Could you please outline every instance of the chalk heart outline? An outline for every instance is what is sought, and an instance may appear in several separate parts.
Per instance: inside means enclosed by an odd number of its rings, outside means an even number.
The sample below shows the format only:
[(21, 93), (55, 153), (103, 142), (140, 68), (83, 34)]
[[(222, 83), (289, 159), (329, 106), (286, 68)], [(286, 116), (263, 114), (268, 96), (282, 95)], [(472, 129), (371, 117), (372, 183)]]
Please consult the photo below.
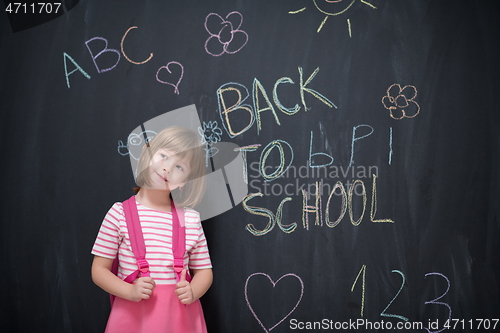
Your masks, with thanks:
[[(178, 87), (183, 77), (184, 72), (184, 68), (183, 65), (178, 62), (174, 61), (171, 61), (165, 66), (160, 67), (156, 73), (156, 77), (157, 81), (161, 83), (170, 85), (174, 87), (174, 93), (178, 95), (179, 95), (179, 91)], [(175, 84), (170, 82), (163, 81), (159, 79), (159, 74), (162, 69), (168, 70), (167, 71), (171, 74), (173, 73), (172, 72), (169, 67), (172, 64), (177, 65), (181, 68), (181, 72), (180, 76), (178, 80)]]
[[(286, 274), (282, 276), (275, 282), (272, 279), (268, 274), (262, 273), (252, 273), (247, 279), (245, 285), (245, 298), (248, 306), (253, 315), (256, 319), (265, 332), (267, 333), (274, 329), (293, 313), (298, 306), (302, 298), (304, 290), (304, 284), (301, 278), (295, 274), (291, 273)], [(300, 296), (292, 310), (286, 315), (277, 323), (269, 329), (266, 328), (256, 314), (251, 305), (248, 299), (248, 295), (247, 291), (248, 283), (251, 278), (257, 275), (261, 275), (266, 277), (270, 281), (274, 288), (279, 281), (288, 276), (292, 276), (296, 278), (300, 282), (301, 286), (301, 292)]]

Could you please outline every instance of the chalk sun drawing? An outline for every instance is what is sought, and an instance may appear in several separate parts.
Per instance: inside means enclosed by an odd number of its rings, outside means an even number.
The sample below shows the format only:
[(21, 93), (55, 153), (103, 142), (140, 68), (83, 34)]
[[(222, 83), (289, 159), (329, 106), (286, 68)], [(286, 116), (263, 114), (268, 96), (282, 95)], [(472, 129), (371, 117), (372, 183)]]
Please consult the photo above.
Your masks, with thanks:
[[(123, 156), (131, 155), (135, 160), (139, 160), (139, 156), (135, 156), (129, 148), (129, 146), (141, 146), (149, 142), (157, 133), (151, 130), (147, 130), (138, 134), (131, 133), (127, 139), (127, 145), (124, 144), (122, 140), (118, 140), (118, 153)], [(146, 137), (146, 140), (143, 138)]]
[(206, 30), (210, 36), (205, 43), (205, 49), (207, 53), (213, 56), (222, 56), (224, 53), (233, 54), (241, 50), (245, 46), (248, 41), (248, 34), (240, 28), (243, 22), (243, 18), (242, 14), (236, 11), (233, 11), (226, 16), (225, 19), (215, 13), (211, 13), (206, 17), (204, 25)]
[(399, 120), (403, 118), (413, 118), (418, 115), (420, 111), (420, 107), (418, 103), (414, 100), (417, 95), (417, 90), (415, 86), (409, 85), (402, 87), (398, 84), (392, 84), (387, 90), (387, 95), (382, 98), (382, 103), (387, 110), (388, 108), (391, 117), (394, 119)]
[[(348, 11), (357, 0), (312, 0), (313, 3), (317, 10), (326, 15), (317, 30), (317, 33), (319, 33), (330, 16), (337, 16), (343, 14)], [(352, 37), (351, 24), (350, 20), (351, 19), (347, 18), (347, 22), (349, 34), (350, 37)], [(364, 0), (358, 0), (362, 3), (376, 10), (376, 7), (370, 3)], [(288, 14), (296, 14), (303, 11), (308, 7), (304, 7), (295, 11), (289, 11)]]
[[(293, 313), (298, 306), (302, 298), (304, 290), (304, 284), (301, 278), (295, 274), (290, 273), (282, 276), (275, 282), (272, 279), (268, 274), (262, 273), (254, 273), (249, 276), (246, 281), (245, 286), (245, 297), (247, 305), (255, 318), (264, 331), (268, 333), (275, 328), (280, 324)], [(286, 315), (274, 325), (270, 328), (266, 328), (263, 324), (260, 318), (258, 317), (249, 301), (248, 296), (248, 286), (249, 280), (253, 277), (258, 275), (265, 276), (272, 284), (273, 288), (284, 278), (289, 276), (296, 278), (300, 282), (301, 288), (301, 292), (299, 297), (296, 303), (290, 312)]]

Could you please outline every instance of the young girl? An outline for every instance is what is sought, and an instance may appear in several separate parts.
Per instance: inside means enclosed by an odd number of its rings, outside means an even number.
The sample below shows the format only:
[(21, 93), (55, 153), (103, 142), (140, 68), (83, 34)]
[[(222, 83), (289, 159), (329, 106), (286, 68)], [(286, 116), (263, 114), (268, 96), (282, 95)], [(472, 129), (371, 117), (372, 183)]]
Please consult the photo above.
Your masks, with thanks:
[[(184, 260), (192, 273), (192, 279), (189, 283), (185, 276), (190, 273), (184, 269), (178, 282), (173, 268), (172, 233), (171, 191), (176, 191), (175, 207), (193, 206), (201, 199), (204, 183), (204, 163), (203, 150), (196, 134), (185, 128), (173, 126), (160, 132), (143, 149), (139, 160), (136, 193), (135, 198), (146, 249), (146, 259), (149, 263), (150, 277), (140, 277), (130, 284), (122, 280), (138, 268), (130, 243), (122, 203), (118, 202), (113, 205), (105, 217), (93, 248), (94, 260), (92, 266), (92, 277), (94, 282), (105, 291), (116, 296), (105, 332), (135, 333), (176, 332), (207, 332), (199, 298), (208, 290), (212, 282), (212, 270), (206, 242), (199, 215), (196, 211), (186, 207), (184, 213), (186, 232), (186, 252)], [(119, 257), (118, 277), (110, 271), (115, 257)]]

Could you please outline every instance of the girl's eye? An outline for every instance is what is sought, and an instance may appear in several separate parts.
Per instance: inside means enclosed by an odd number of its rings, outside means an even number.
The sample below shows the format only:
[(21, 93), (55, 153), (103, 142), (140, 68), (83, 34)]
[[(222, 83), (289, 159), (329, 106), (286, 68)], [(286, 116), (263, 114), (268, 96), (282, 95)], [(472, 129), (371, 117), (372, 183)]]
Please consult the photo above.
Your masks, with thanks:
[(167, 155), (163, 154), (160, 154), (161, 158), (163, 159), (167, 159), (168, 158)]
[(184, 171), (183, 170), (182, 166), (178, 165), (176, 166), (180, 171)]

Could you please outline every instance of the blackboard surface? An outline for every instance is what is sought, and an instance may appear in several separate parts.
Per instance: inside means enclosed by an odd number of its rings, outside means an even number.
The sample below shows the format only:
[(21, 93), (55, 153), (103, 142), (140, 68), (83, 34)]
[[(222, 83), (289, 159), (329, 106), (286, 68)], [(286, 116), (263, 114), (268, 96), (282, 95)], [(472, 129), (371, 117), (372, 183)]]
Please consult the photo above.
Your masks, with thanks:
[(129, 133), (142, 123), (168, 111), (195, 104), (206, 132), (222, 133), (211, 138), (244, 147), (249, 194), (237, 207), (203, 222), (213, 262), (214, 284), (202, 300), (209, 332), (288, 332), (307, 328), (326, 331), (342, 328), (367, 332), (420, 332), (444, 330), (448, 318), (453, 332), (493, 331), (500, 328), (499, 205), (500, 201), (499, 26), (500, 5), (494, 1), (394, 1), (258, 0), (250, 1), (68, 1), (66, 13), (47, 22), (16, 32), (6, 13), (0, 14), (0, 136), (2, 164), (1, 225), (0, 332), (103, 332), (109, 311), (109, 296), (93, 284), (90, 277), (91, 248), (104, 214), (114, 202), (127, 199), (134, 184), (126, 146)]

